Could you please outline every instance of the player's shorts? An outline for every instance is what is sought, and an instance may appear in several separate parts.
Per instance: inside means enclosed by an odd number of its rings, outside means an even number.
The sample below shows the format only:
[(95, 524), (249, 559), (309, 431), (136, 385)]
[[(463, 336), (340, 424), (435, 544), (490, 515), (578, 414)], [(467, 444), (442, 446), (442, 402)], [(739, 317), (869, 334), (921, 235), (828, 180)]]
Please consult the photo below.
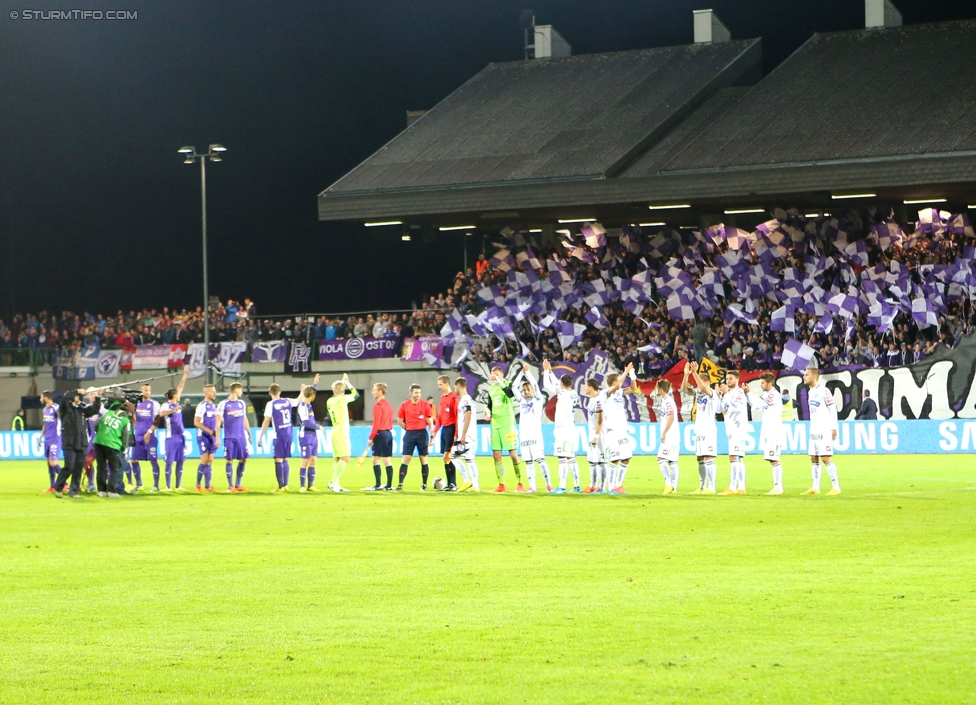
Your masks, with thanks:
[(466, 443), (460, 441), (456, 442), (453, 451), (453, 458), (474, 461), (477, 448), (477, 440), (475, 438)]
[(209, 434), (201, 432), (198, 435), (197, 440), (199, 451), (201, 455), (207, 455), (215, 453), (217, 448), (216, 440), (213, 434)]
[(390, 458), (393, 454), (393, 439), (391, 431), (385, 430), (378, 431), (373, 439), (372, 454), (374, 458)]
[(577, 436), (575, 427), (565, 428), (556, 427), (554, 431), (554, 455), (560, 458), (569, 458), (575, 456), (577, 444)]
[(604, 439), (602, 436), (598, 441), (596, 445), (587, 442), (587, 461), (591, 464), (604, 462)]
[(517, 449), (517, 441), (518, 443), (517, 433), (514, 425), (509, 425), (501, 428), (491, 427), (491, 450), (498, 451), (508, 452)]
[(303, 433), (299, 440), (299, 447), (301, 458), (307, 459), (316, 457), (318, 444), (317, 434), (313, 433)]
[(230, 438), (225, 438), (224, 449), (225, 460), (246, 460), (249, 454), (246, 441), (242, 439)]
[(280, 431), (276, 433), (273, 443), (273, 458), (290, 458), (292, 453), (293, 439), (293, 431), (289, 428), (282, 432)]
[(409, 430), (405, 432), (403, 440), (403, 456), (412, 456), (415, 450), (420, 457), (427, 457), (429, 452), (429, 436), (428, 432), (425, 428), (424, 430)]
[(59, 459), (62, 451), (62, 447), (60, 442), (56, 443), (44, 443), (44, 457), (50, 462), (57, 462)]
[(452, 449), (456, 438), (456, 426), (453, 425), (441, 427), (439, 439), (440, 441), (440, 452), (445, 453)]
[(534, 438), (530, 437), (525, 437), (520, 440), (519, 447), (521, 459), (526, 462), (538, 460), (545, 460), (544, 442), (541, 437)]
[(143, 442), (141, 438), (138, 438), (132, 450), (131, 459), (134, 461), (145, 461), (156, 460), (158, 451), (157, 444), (154, 436), (151, 436), (151, 441), (147, 444)]
[(332, 445), (332, 453), (334, 458), (338, 458), (349, 457), (351, 450), (351, 444), (348, 431), (340, 433), (333, 433), (331, 441)]
[(743, 457), (746, 455), (745, 450), (745, 441), (743, 436), (739, 435), (732, 436), (728, 436), (728, 456)]
[(696, 456), (701, 457), (713, 457), (717, 456), (717, 432), (713, 431), (702, 434), (696, 434), (695, 439)]
[(762, 451), (764, 460), (776, 462), (780, 462), (782, 446), (780, 440), (775, 437), (764, 437), (760, 438), (760, 448)]
[(166, 462), (171, 463), (173, 462), (180, 463), (185, 461), (185, 444), (183, 435), (180, 435), (165, 439), (165, 456)]
[(828, 457), (833, 455), (832, 439), (829, 434), (811, 434), (809, 435), (808, 450), (808, 456), (824, 456)]
[(664, 443), (659, 446), (657, 454), (658, 460), (665, 460), (669, 462), (676, 462), (679, 460), (680, 448), (678, 443)]
[(625, 431), (612, 431), (607, 433), (604, 443), (604, 457), (606, 462), (617, 462), (631, 459), (636, 445), (634, 439)]

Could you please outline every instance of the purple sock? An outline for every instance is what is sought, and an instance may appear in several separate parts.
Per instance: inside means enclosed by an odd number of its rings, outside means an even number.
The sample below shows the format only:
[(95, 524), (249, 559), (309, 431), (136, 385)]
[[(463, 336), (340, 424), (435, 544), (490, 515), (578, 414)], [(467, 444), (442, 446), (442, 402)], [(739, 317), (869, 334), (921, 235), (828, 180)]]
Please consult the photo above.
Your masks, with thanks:
[(49, 466), (49, 487), (53, 488), (58, 474), (60, 470), (60, 466), (56, 465), (54, 466)]
[[(182, 476), (183, 472), (183, 462), (176, 462), (175, 485), (176, 489), (177, 488), (181, 487)], [(167, 473), (167, 486), (169, 486), (169, 476)]]
[(231, 461), (227, 461), (225, 467), (226, 476), (229, 488), (234, 488), (233, 475), (233, 465)]
[(300, 467), (300, 485), (303, 489), (306, 484), (306, 477), (307, 471), (305, 467)]
[(151, 465), (154, 483), (154, 487), (158, 489), (159, 485), (160, 473), (160, 469), (159, 464), (157, 460), (151, 460)]
[(204, 474), (205, 464), (201, 463), (198, 466), (197, 473), (196, 486), (198, 487), (202, 485)]
[(314, 485), (316, 471), (314, 466), (309, 466), (307, 478), (308, 478), (308, 487), (310, 488)]
[(242, 481), (244, 473), (246, 461), (242, 460), (238, 462), (236, 470), (236, 481), (235, 486), (239, 489), (242, 485)]
[(282, 467), (283, 463), (275, 460), (275, 471), (277, 484), (279, 489), (283, 486), (283, 469)]
[(131, 463), (134, 480), (137, 487), (142, 487), (143, 483), (142, 482), (141, 468), (138, 462)]
[(287, 487), (289, 485), (290, 475), (290, 469), (289, 465), (288, 460), (284, 460), (282, 464), (282, 470), (283, 486)]
[(204, 466), (205, 489), (210, 489), (212, 480), (212, 467), (210, 464)]

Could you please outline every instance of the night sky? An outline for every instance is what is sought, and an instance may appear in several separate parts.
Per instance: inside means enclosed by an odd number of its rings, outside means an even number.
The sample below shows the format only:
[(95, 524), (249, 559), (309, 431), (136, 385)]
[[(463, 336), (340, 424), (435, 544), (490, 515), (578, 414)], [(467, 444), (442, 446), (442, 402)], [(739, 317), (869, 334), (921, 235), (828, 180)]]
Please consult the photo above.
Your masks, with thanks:
[[(119, 308), (197, 306), (201, 301), (199, 167), (184, 165), (175, 150), (185, 144), (202, 149), (214, 141), (229, 148), (224, 162), (208, 166), (211, 295), (255, 300), (261, 314), (403, 308), (445, 287), (462, 264), (458, 237), (428, 245), (350, 225), (317, 221), (316, 195), (404, 128), (406, 109), (428, 109), (489, 63), (521, 59), (520, 10), (533, 6), (539, 24), (553, 24), (580, 54), (691, 43), (693, 9), (712, 6), (737, 39), (762, 36), (767, 72), (816, 32), (862, 28), (864, 4), (858, 0), (694, 0), (620, 0), (543, 2), (415, 0), (256, 2), (191, 2), (0, 0), (0, 315), (43, 308), (113, 312)], [(136, 21), (26, 21), (9, 19), (10, 11), (70, 9), (138, 10)], [(895, 0), (907, 24), (976, 16), (973, 4)]]

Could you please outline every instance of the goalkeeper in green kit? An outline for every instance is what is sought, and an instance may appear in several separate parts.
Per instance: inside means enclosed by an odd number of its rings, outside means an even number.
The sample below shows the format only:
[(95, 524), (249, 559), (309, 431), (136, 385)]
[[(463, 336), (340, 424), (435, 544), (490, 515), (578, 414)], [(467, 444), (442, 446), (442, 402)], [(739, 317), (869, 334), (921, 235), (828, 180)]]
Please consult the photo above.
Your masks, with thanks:
[(525, 493), (521, 480), (520, 460), (517, 450), (518, 444), (514, 408), (514, 393), (511, 387), (511, 381), (506, 379), (501, 367), (493, 367), (490, 373), (486, 416), (491, 426), (491, 444), (496, 472), (499, 484), (494, 493), (502, 493), (506, 492), (502, 454), (504, 450), (509, 453), (517, 480), (516, 493)]

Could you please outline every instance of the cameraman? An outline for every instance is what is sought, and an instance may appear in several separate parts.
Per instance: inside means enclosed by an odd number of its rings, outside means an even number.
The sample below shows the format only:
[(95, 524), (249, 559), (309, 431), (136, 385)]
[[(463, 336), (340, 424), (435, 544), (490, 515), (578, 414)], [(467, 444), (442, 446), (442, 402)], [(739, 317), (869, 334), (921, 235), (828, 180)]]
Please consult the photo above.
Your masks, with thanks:
[(126, 493), (120, 489), (122, 460), (131, 432), (132, 424), (129, 415), (134, 409), (134, 405), (122, 399), (114, 399), (108, 403), (108, 412), (102, 416), (97, 425), (94, 445), (97, 473), (98, 497), (116, 497)]
[[(61, 498), (66, 481), (70, 478), (69, 498), (76, 498), (80, 491), (80, 480), (87, 453), (88, 443), (88, 426), (87, 419), (95, 415), (100, 411), (101, 403), (92, 393), (86, 396), (83, 389), (66, 392), (58, 409), (61, 422), (62, 440), (64, 459), (64, 466), (60, 471), (54, 483), (54, 493), (56, 497)], [(82, 398), (88, 399), (88, 404), (82, 404)]]

